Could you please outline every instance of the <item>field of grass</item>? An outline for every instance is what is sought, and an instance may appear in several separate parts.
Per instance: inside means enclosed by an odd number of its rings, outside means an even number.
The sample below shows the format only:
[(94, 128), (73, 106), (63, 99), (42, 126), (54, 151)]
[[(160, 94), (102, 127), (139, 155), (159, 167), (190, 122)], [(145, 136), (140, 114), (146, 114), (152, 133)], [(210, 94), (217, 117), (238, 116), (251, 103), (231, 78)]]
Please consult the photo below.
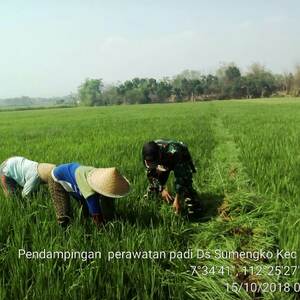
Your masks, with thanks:
[[(300, 216), (300, 153), (300, 101), (295, 99), (274, 100), (222, 101), (198, 103), (123, 106), (117, 107), (56, 109), (46, 110), (0, 112), (0, 161), (14, 155), (21, 155), (33, 160), (58, 164), (76, 161), (84, 165), (103, 167), (117, 166), (132, 184), (131, 193), (126, 198), (117, 200), (117, 219), (98, 230), (90, 221), (83, 220), (75, 200), (73, 201), (74, 219), (70, 227), (65, 231), (57, 225), (54, 211), (46, 186), (42, 186), (38, 193), (25, 200), (20, 198), (6, 199), (0, 190), (0, 299), (251, 299), (297, 299), (300, 279), (300, 259)], [(172, 138), (182, 140), (188, 145), (197, 169), (194, 179), (194, 185), (199, 192), (204, 208), (199, 222), (191, 222), (174, 214), (171, 207), (161, 201), (150, 201), (143, 198), (147, 185), (144, 169), (141, 160), (141, 148), (144, 142), (158, 138)], [(23, 256), (19, 257), (19, 249), (34, 251), (100, 251), (103, 256), (95, 259), (27, 259)], [(175, 251), (179, 253), (188, 250), (194, 254), (192, 258), (130, 259), (115, 259), (108, 261), (107, 254), (111, 251)], [(229, 258), (218, 258), (213, 255), (217, 249), (227, 253), (231, 251), (268, 251), (274, 254), (267, 258), (261, 256), (257, 259)], [(279, 249), (288, 253), (295, 251), (295, 257), (283, 258), (275, 255)], [(201, 258), (195, 254), (205, 251), (212, 257)], [(168, 183), (172, 190), (171, 177)]]

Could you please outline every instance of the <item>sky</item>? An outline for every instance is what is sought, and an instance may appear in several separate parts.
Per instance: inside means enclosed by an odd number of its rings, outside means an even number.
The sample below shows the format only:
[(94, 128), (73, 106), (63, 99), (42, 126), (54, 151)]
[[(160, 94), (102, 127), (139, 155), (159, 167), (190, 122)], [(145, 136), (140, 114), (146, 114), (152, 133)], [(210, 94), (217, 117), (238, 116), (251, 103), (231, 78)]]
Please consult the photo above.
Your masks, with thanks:
[(63, 96), (76, 92), (79, 85), (87, 78), (101, 78), (107, 84), (115, 83), (136, 77), (152, 77), (158, 79), (165, 77), (172, 77), (186, 69), (197, 70), (206, 74), (215, 72), (222, 64), (234, 62), (244, 73), (252, 63), (259, 62), (275, 73), (291, 72), (300, 62), (300, 0), (290, 0), (225, 0), (187, 0), (183, 1), (167, 0), (113, 0), (107, 1), (97, 0), (0, 0), (0, 98), (18, 97), (22, 96), (41, 97)]

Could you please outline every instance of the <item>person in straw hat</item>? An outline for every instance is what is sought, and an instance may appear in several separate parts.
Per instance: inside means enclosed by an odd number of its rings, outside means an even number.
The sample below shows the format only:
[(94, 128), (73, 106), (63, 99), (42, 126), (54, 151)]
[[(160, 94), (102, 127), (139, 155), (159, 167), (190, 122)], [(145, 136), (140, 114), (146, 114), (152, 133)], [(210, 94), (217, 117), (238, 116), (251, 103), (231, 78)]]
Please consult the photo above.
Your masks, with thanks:
[(87, 166), (83, 166), (78, 163), (66, 163), (53, 168), (49, 182), (49, 188), (56, 213), (58, 223), (64, 227), (68, 225), (71, 218), (70, 200), (70, 196), (78, 200), (82, 207), (85, 214), (91, 216), (95, 224), (100, 224), (111, 219), (114, 213), (114, 198), (120, 198), (125, 196), (130, 191), (130, 185), (127, 179), (121, 175), (116, 168), (96, 168)]
[(6, 160), (0, 165), (0, 169), (1, 185), (4, 192), (5, 196), (9, 197), (15, 194), (22, 188), (22, 192), (21, 193), (23, 198), (27, 196), (35, 190), (36, 190), (39, 185), (43, 183), (47, 183), (52, 170), (55, 166), (54, 164), (44, 163), (39, 163), (20, 156), (14, 156), (16, 157), (11, 157)]

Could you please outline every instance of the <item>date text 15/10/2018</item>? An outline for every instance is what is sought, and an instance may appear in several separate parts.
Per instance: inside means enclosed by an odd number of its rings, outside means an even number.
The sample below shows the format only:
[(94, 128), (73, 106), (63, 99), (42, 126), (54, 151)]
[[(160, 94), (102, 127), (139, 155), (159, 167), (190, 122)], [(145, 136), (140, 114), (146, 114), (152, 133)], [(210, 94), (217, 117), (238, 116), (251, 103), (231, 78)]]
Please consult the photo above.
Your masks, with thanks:
[(249, 293), (249, 292), (256, 293), (265, 293), (269, 292), (270, 293), (278, 292), (291, 293), (289, 292), (299, 293), (300, 291), (300, 283), (297, 282), (292, 284), (287, 282), (282, 283), (278, 282), (265, 282), (261, 283), (255, 282), (244, 282), (240, 283), (234, 282), (232, 283), (226, 283), (226, 288), (227, 292), (231, 292), (238, 293), (244, 290)]

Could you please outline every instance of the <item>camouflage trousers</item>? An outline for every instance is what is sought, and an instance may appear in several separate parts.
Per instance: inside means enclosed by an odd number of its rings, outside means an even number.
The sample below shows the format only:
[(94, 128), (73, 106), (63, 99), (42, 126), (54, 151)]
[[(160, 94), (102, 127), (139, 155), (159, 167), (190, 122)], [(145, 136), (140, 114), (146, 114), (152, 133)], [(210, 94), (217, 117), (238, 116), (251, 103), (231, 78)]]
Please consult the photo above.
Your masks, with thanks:
[(186, 209), (189, 216), (196, 216), (202, 210), (201, 207), (201, 203), (198, 194), (196, 190), (192, 189), (185, 195), (184, 200), (185, 203), (184, 204)]

